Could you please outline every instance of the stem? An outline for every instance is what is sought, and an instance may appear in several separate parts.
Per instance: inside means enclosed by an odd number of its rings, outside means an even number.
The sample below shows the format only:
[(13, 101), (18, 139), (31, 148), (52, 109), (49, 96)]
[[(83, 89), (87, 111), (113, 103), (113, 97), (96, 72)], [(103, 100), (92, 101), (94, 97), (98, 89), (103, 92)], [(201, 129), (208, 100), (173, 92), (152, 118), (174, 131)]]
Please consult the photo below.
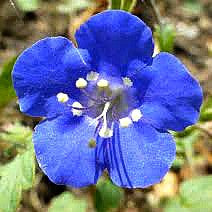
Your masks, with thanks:
[(9, 1), (11, 5), (14, 9), (17, 16), (20, 20), (21, 21), (23, 22), (23, 16), (20, 10), (17, 9), (16, 4), (13, 0), (9, 0)]
[(189, 165), (191, 172), (192, 175), (195, 175), (195, 168), (193, 160), (193, 150), (191, 144), (187, 143), (189, 142), (184, 142), (185, 151), (186, 159)]
[(137, 2), (137, 0), (122, 0), (121, 3), (121, 8), (119, 9), (125, 10), (129, 12), (133, 12), (132, 11), (135, 6)]
[(162, 18), (158, 9), (155, 5), (156, 5), (155, 0), (149, 0), (149, 4), (152, 9), (153, 12), (158, 24), (161, 26), (163, 25), (162, 20)]
[(109, 9), (120, 9), (121, 8), (122, 0), (109, 0)]

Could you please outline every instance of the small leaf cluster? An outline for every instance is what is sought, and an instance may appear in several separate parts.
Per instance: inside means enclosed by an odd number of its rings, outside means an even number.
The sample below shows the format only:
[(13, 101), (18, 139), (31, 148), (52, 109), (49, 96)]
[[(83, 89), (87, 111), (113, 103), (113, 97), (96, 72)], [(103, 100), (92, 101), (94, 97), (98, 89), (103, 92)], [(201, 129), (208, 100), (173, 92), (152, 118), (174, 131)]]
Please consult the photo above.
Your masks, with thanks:
[(111, 181), (109, 180), (103, 180), (103, 179), (99, 181), (96, 187), (96, 190), (94, 198), (95, 207), (97, 211), (98, 212), (106, 212), (112, 209), (115, 209), (119, 207), (124, 197), (124, 194), (123, 189), (120, 188), (111, 183)]
[(31, 141), (32, 135), (32, 131), (28, 128), (26, 128), (17, 123), (14, 126), (10, 127), (9, 131), (5, 133), (1, 133), (0, 136), (1, 141), (6, 141), (13, 145), (20, 144), (20, 145), (24, 144), (24, 150), (20, 153), (10, 162), (1, 166), (0, 169), (0, 211), (5, 212), (11, 212), (15, 211), (18, 207), (22, 198), (22, 191), (29, 189), (33, 186), (35, 175), (35, 162), (34, 149)]
[(210, 212), (212, 209), (212, 204), (211, 200), (212, 194), (212, 176), (211, 175), (207, 176), (197, 177), (189, 180), (182, 183), (180, 187), (179, 195), (173, 199), (169, 200), (166, 206), (164, 211), (167, 212), (175, 212), (179, 211), (184, 212), (201, 212), (199, 211)]
[(119, 9), (131, 12), (134, 8), (137, 2), (137, 0), (109, 0), (109, 9)]

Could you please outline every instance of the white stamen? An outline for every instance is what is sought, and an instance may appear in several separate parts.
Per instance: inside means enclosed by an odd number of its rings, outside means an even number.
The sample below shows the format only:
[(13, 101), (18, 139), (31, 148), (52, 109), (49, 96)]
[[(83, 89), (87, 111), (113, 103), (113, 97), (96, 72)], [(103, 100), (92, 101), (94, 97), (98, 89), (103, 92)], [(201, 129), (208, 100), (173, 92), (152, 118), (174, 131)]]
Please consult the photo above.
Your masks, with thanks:
[(88, 73), (86, 77), (86, 80), (89, 81), (97, 81), (98, 77), (99, 77), (99, 73), (92, 71)]
[(97, 84), (98, 87), (103, 88), (108, 87), (109, 83), (107, 80), (103, 79), (102, 79), (98, 81)]
[[(72, 109), (72, 112), (74, 116), (81, 116), (83, 112), (82, 110)], [(78, 102), (74, 102), (72, 105), (72, 107), (81, 108), (83, 108), (83, 106)]]
[(133, 85), (133, 84), (132, 80), (128, 77), (123, 77), (122, 79), (125, 86), (130, 87), (134, 86)]
[(68, 101), (69, 99), (68, 95), (64, 93), (61, 92), (56, 95), (58, 102), (64, 103)]
[(130, 126), (132, 124), (132, 120), (128, 117), (123, 117), (125, 118), (119, 119), (120, 125), (122, 128), (126, 128)]
[(86, 80), (83, 78), (79, 78), (76, 82), (76, 87), (78, 88), (82, 88), (80, 89), (87, 87), (87, 83), (88, 84)]
[(143, 116), (140, 110), (138, 109), (134, 109), (133, 111), (132, 109), (130, 116), (131, 114), (131, 117), (134, 122), (138, 122), (141, 118)]

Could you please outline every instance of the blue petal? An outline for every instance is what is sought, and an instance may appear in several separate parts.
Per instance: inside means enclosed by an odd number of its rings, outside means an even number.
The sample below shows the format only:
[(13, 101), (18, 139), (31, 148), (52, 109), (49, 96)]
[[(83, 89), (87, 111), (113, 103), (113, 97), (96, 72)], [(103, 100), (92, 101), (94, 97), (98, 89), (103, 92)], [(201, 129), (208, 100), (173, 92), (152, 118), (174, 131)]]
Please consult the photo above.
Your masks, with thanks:
[(108, 66), (116, 67), (116, 75), (121, 75), (125, 74), (129, 65), (132, 60), (138, 60), (145, 64), (149, 64), (152, 59), (151, 55), (152, 57), (154, 47), (151, 30), (145, 23), (135, 16), (129, 13), (123, 11), (117, 10), (109, 10), (98, 14), (92, 17), (84, 24), (80, 28), (76, 33), (76, 39), (80, 48), (87, 49), (92, 57), (92, 63), (94, 68), (98, 71), (104, 71), (104, 64), (112, 64)]
[(110, 162), (109, 172), (112, 180), (115, 184), (122, 187), (135, 188), (144, 188), (154, 184), (160, 182), (161, 180), (168, 171), (175, 157), (175, 143), (172, 137), (169, 133), (160, 133), (150, 125), (143, 122), (139, 122), (134, 124), (127, 128), (120, 128), (116, 125), (113, 139), (111, 142), (110, 151), (112, 156)]
[(132, 80), (133, 84), (133, 86), (134, 87), (130, 88), (135, 90), (134, 95), (137, 99), (140, 105), (143, 104), (145, 94), (149, 87), (153, 78), (154, 78), (154, 72), (152, 72), (152, 70), (150, 66), (148, 66), (141, 68), (140, 65), (135, 63), (128, 71), (126, 75), (126, 77), (128, 77)]
[(154, 75), (154, 79), (151, 79), (151, 82), (147, 89), (143, 100), (144, 102), (141, 108), (142, 113), (147, 120), (156, 127), (160, 129), (181, 131), (186, 127), (195, 123), (198, 119), (200, 108), (202, 101), (203, 97), (202, 90), (198, 82), (191, 76), (186, 68), (177, 58), (170, 54), (166, 53), (161, 53), (154, 58), (152, 66), (152, 72)]
[(46, 38), (39, 41), (22, 53), (17, 60), (12, 74), (14, 87), (18, 97), (21, 111), (32, 116), (43, 116), (54, 117), (60, 112), (64, 110), (64, 106), (58, 103), (55, 97), (57, 93), (61, 92), (66, 93), (73, 99), (78, 98), (79, 92), (75, 87), (75, 80), (80, 76), (85, 76), (89, 68), (89, 56), (87, 51), (85, 50), (76, 49), (68, 39), (61, 37), (50, 38)]
[(101, 173), (104, 168), (104, 162), (100, 153), (101, 149), (103, 150), (101, 143), (98, 143), (96, 148), (89, 147), (89, 141), (94, 135), (96, 125), (90, 125), (89, 119), (82, 117), (72, 117), (67, 115), (65, 116), (61, 116), (57, 118), (41, 122), (35, 129), (33, 139), (36, 156), (40, 167), (49, 178), (53, 182), (57, 184), (62, 184), (75, 187), (80, 187), (85, 186), (96, 183)]

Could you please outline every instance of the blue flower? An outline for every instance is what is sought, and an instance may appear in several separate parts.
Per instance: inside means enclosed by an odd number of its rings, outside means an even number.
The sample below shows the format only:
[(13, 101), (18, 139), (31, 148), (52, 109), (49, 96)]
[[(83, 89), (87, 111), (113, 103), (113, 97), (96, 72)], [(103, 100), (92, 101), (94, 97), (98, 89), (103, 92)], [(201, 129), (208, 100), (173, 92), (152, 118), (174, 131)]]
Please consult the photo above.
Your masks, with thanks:
[(35, 129), (33, 139), (37, 160), (42, 170), (54, 183), (77, 187), (85, 186), (96, 183), (105, 168), (115, 185), (131, 188), (143, 188), (159, 182), (168, 171), (175, 157), (175, 142), (168, 130), (180, 131), (197, 121), (202, 100), (202, 91), (199, 84), (189, 73), (185, 66), (175, 57), (168, 53), (161, 53), (152, 58), (154, 46), (151, 30), (139, 18), (124, 11), (112, 10), (100, 13), (90, 18), (76, 33), (77, 48), (67, 39), (62, 37), (46, 38), (39, 41), (22, 53), (15, 64), (12, 76), (14, 85), (19, 101), (21, 111), (31, 116), (38, 117), (47, 117)]

